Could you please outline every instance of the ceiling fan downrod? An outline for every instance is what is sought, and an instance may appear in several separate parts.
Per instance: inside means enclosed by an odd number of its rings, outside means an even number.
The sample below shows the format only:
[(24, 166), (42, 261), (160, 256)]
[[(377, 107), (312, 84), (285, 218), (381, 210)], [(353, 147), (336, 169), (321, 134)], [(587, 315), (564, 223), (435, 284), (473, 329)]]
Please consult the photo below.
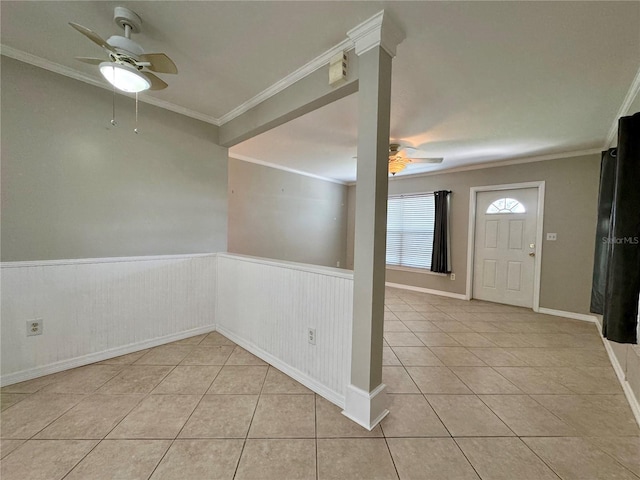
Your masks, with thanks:
[(120, 27), (124, 29), (125, 37), (129, 40), (132, 33), (141, 33), (142, 22), (141, 18), (134, 12), (124, 7), (115, 7), (114, 12), (114, 22)]

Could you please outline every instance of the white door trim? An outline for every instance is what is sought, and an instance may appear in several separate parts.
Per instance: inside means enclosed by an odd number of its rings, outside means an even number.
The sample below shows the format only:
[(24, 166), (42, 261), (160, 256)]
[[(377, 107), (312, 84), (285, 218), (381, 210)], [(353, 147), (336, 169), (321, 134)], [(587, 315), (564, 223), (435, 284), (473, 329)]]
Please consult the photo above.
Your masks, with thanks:
[(540, 287), (543, 233), (543, 221), (545, 189), (545, 181), (528, 182), (486, 186), (470, 187), (469, 206), (468, 245), (467, 260), (467, 273), (465, 298), (469, 301), (472, 297), (474, 256), (475, 248), (475, 234), (476, 214), (477, 192), (492, 191), (508, 190), (526, 188), (537, 188), (538, 194), (535, 258), (534, 267), (534, 281), (533, 304), (533, 311), (538, 312), (540, 300)]

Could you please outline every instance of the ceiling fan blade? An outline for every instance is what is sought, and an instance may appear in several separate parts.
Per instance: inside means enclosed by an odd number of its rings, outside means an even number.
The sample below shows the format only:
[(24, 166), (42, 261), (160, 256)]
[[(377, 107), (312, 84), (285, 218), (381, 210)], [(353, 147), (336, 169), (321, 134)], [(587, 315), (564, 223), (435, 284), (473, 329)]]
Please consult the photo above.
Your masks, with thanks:
[(150, 53), (146, 54), (139, 55), (140, 62), (149, 62), (150, 64), (147, 68), (153, 72), (164, 73), (177, 74), (178, 72), (177, 68), (173, 61), (164, 53)]
[(401, 148), (399, 150), (403, 155), (408, 160), (414, 163), (441, 163), (443, 160), (443, 158), (433, 157), (429, 156), (429, 154), (423, 150), (411, 147), (406, 146)]
[(160, 90), (164, 89), (168, 87), (168, 84), (155, 75), (149, 72), (143, 72), (144, 74), (148, 79), (151, 83), (150, 91), (151, 90)]
[(422, 163), (433, 164), (442, 163), (444, 159), (440, 157), (441, 158), (409, 158), (405, 159), (407, 160), (411, 163)]
[(116, 53), (116, 50), (97, 34), (91, 30), (81, 25), (69, 21), (69, 25), (98, 45), (112, 52)]
[(75, 57), (75, 59), (84, 63), (95, 65), (99, 65), (99, 64), (104, 62), (107, 60), (97, 58), (87, 57)]
[(405, 152), (407, 156), (411, 157), (412, 156), (420, 156), (421, 153), (425, 152), (421, 150), (413, 147), (406, 146), (402, 146), (397, 150), (400, 151)]

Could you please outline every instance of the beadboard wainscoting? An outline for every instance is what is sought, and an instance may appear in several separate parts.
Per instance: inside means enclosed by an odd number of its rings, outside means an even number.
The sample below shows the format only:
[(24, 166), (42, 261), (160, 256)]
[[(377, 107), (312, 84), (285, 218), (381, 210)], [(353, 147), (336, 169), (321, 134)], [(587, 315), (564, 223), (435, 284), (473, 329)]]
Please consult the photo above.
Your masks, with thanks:
[[(216, 254), (182, 255), (1, 263), (2, 304), (1, 309), (1, 384), (6, 385), (162, 344), (215, 329)], [(36, 336), (27, 336), (27, 320), (43, 319), (43, 334)]]
[[(217, 330), (251, 352), (337, 405), (344, 407), (344, 400), (350, 374), (353, 280), (352, 271), (229, 254), (218, 254), (216, 320)], [(309, 329), (315, 329), (315, 345), (309, 342)]]

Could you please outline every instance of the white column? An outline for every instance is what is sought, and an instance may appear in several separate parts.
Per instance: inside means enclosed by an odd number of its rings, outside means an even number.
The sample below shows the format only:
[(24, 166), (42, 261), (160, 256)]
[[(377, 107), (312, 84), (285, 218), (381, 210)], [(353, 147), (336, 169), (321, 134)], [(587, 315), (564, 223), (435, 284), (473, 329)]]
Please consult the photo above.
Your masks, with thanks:
[(354, 285), (351, 371), (350, 384), (347, 389), (343, 414), (371, 431), (388, 413), (382, 377), (382, 362), (385, 274), (389, 134), (392, 60), (397, 45), (404, 37), (401, 31), (391, 23), (383, 11), (347, 34), (355, 42), (355, 50), (359, 58), (359, 110), (354, 269)]

